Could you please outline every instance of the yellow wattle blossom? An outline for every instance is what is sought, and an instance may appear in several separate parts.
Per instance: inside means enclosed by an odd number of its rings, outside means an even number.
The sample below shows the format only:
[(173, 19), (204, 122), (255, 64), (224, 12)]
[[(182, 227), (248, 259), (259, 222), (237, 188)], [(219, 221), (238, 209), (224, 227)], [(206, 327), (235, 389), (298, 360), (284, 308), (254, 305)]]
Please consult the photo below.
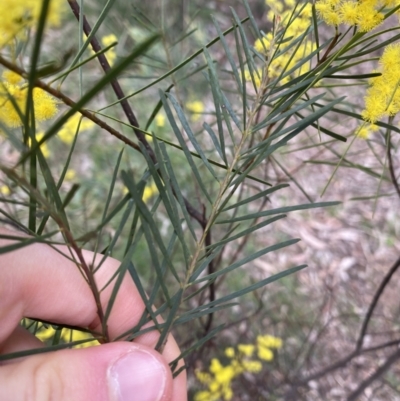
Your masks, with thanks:
[(71, 180), (75, 179), (76, 175), (76, 171), (72, 169), (68, 169), (66, 172), (65, 176), (65, 180), (68, 181), (73, 181)]
[(316, 9), (319, 17), (325, 21), (328, 25), (335, 25), (346, 24), (352, 26), (357, 26), (360, 32), (367, 32), (375, 28), (382, 23), (385, 15), (381, 12), (384, 7), (394, 8), (397, 5), (395, 0), (366, 0), (362, 1), (354, 0), (318, 0), (316, 4)]
[(243, 368), (244, 370), (250, 373), (257, 373), (261, 372), (262, 368), (262, 364), (260, 361), (256, 361), (250, 360), (251, 361), (245, 360), (242, 362)]
[[(154, 196), (158, 193), (158, 189), (155, 183), (151, 183), (145, 187), (142, 197), (143, 202), (147, 202)], [(125, 194), (129, 192), (128, 188), (124, 187), (123, 192)]]
[(81, 113), (75, 113), (63, 126), (58, 133), (58, 137), (59, 137), (61, 141), (67, 144), (71, 144), (74, 139), (79, 127), (79, 132), (83, 131), (88, 130), (94, 126), (94, 123), (90, 120), (83, 118), (79, 126), (79, 123), (81, 119)]
[(375, 124), (369, 124), (363, 123), (356, 131), (356, 135), (361, 138), (364, 139), (369, 139), (372, 133), (378, 131), (379, 129), (379, 127)]
[(261, 39), (257, 39), (254, 44), (254, 48), (259, 52), (262, 53), (266, 53), (270, 47), (273, 37), (272, 33), (270, 32), (269, 32)]
[[(261, 68), (258, 68), (257, 71), (256, 71), (253, 73), (254, 83), (257, 88), (261, 85), (262, 77), (262, 72)], [(247, 82), (253, 82), (252, 77), (250, 71), (246, 69), (244, 72), (244, 77)]]
[[(246, 372), (255, 374), (262, 371), (262, 361), (272, 361), (274, 354), (270, 348), (278, 349), (282, 347), (282, 339), (268, 335), (257, 337), (256, 344), (238, 344), (237, 351), (232, 347), (225, 348), (224, 354), (230, 359), (229, 365), (223, 365), (216, 357), (211, 360), (208, 373), (197, 370), (195, 372), (196, 377), (201, 384), (208, 389), (199, 391), (194, 395), (194, 401), (217, 401), (221, 400), (228, 401), (233, 398), (232, 382), (237, 377)], [(256, 349), (260, 360), (250, 359), (253, 355)]]
[[(2, 80), (0, 83), (0, 121), (11, 128), (19, 127), (23, 125), (23, 121), (18, 113), (17, 109), (9, 98), (13, 98), (21, 114), (23, 115), (25, 111), (27, 99), (27, 86), (23, 83), (17, 84), (23, 79), (16, 74), (14, 74), (9, 71), (5, 71), (2, 75)], [(43, 90), (39, 88), (33, 88), (33, 97), (35, 120), (39, 122), (50, 119), (55, 116), (58, 110), (56, 101), (53, 97)], [(17, 81), (17, 76), (21, 79)], [(6, 79), (11, 78), (11, 82)]]
[[(111, 34), (104, 36), (100, 39), (101, 43), (104, 48), (118, 41), (118, 37), (114, 34)], [(111, 66), (113, 65), (117, 57), (116, 51), (115, 50), (115, 46), (111, 48), (110, 48), (105, 54), (110, 65)], [(96, 53), (92, 50), (90, 44), (89, 46), (91, 54), (95, 54)], [(84, 40), (86, 40), (88, 36), (84, 36)]]
[[(117, 42), (117, 38), (115, 34), (110, 34), (103, 37), (102, 36), (101, 42), (104, 47), (106, 47), (112, 44), (113, 43)], [(107, 59), (111, 67), (114, 63), (117, 57), (116, 50), (115, 52), (115, 47), (113, 47), (106, 52)]]
[(283, 12), (285, 3), (279, 0), (265, 0), (265, 4), (270, 8), (272, 9), (272, 10), (275, 14), (279, 14)]
[[(285, 43), (280, 45), (280, 51), (290, 46), (290, 43), (294, 41), (308, 29), (311, 24), (312, 12), (312, 7), (311, 3), (306, 4), (298, 16), (288, 24), (292, 11), (296, 4), (293, 0), (278, 1), (276, 0), (266, 0), (265, 3), (271, 9), (267, 14), (267, 18), (271, 23), (275, 16), (279, 16), (281, 26), (285, 28), (285, 36), (282, 40), (288, 39)], [(289, 50), (275, 56), (270, 62), (266, 73), (269, 79), (274, 79), (280, 76), (283, 70), (291, 70), (300, 61), (311, 53), (316, 47), (312, 41), (305, 40), (294, 54), (295, 45)], [(262, 38), (255, 41), (254, 46), (255, 50), (267, 57), (274, 53), (277, 47), (271, 31)], [(310, 68), (310, 63), (305, 63), (290, 75), (281, 79), (280, 83), (283, 84), (287, 82), (292, 78), (308, 72)], [(256, 71), (260, 74), (254, 73), (254, 79), (257, 87), (261, 82), (261, 69)], [(248, 71), (245, 71), (245, 77), (246, 81), (251, 81), (251, 77)]]
[(282, 346), (282, 339), (269, 335), (260, 335), (258, 336), (257, 337), (257, 345), (265, 347), (270, 348), (280, 349)]
[(23, 79), (21, 76), (13, 71), (9, 70), (7, 70), (3, 72), (2, 76), (3, 80), (9, 83), (10, 84), (15, 85), (21, 82)]
[[(89, 339), (94, 339), (91, 341), (85, 342), (81, 344), (76, 345), (72, 348), (84, 348), (99, 345), (99, 342), (95, 339), (89, 333), (63, 328), (61, 334), (61, 340), (66, 343), (71, 342)], [(36, 333), (36, 337), (40, 340), (44, 342), (49, 340), (53, 338), (56, 334), (56, 330), (51, 326), (46, 327), (43, 325), (38, 329), (40, 330)]]
[(165, 124), (166, 118), (164, 114), (162, 114), (158, 113), (155, 118), (155, 125), (160, 128), (165, 126)]
[(145, 202), (145, 203), (150, 199), (156, 194), (159, 192), (155, 183), (153, 183), (145, 187), (142, 198), (143, 202)]
[(260, 347), (259, 345), (257, 354), (258, 358), (267, 361), (272, 361), (274, 356), (273, 351), (271, 351), (271, 349), (261, 346)]
[(227, 357), (229, 358), (233, 358), (235, 355), (235, 349), (233, 347), (229, 347), (227, 348), (226, 348), (224, 352)]
[[(40, 15), (42, 5), (42, 1), (36, 0), (1, 0), (1, 6), (3, 11), (0, 15), (0, 47), (12, 42), (10, 41), (15, 38), (24, 39), (28, 28), (33, 28), (37, 25)], [(59, 26), (62, 14), (66, 9), (64, 0), (51, 0), (49, 10), (47, 17), (47, 26)]]
[(5, 184), (0, 186), (0, 194), (6, 196), (10, 195), (11, 192), (9, 187)]
[[(381, 70), (380, 68), (381, 75), (370, 79), (370, 86), (367, 90), (365, 98), (365, 108), (361, 114), (364, 120), (373, 124), (382, 118), (396, 115), (400, 110), (400, 91), (399, 87), (400, 83), (400, 42), (386, 47), (380, 59)], [(363, 136), (363, 134), (358, 136)]]
[(238, 351), (244, 355), (248, 357), (250, 357), (253, 355), (255, 348), (256, 347), (252, 344), (239, 344), (238, 347)]
[[(44, 157), (47, 158), (50, 156), (50, 151), (46, 142), (44, 142), (44, 143), (40, 145), (40, 149)], [(36, 133), (36, 141), (39, 142), (44, 136), (44, 132), (40, 132)], [(31, 141), (29, 138), (28, 145), (31, 146)]]
[(194, 122), (198, 120), (199, 120), (200, 116), (204, 111), (204, 105), (201, 101), (195, 100), (196, 101), (191, 101), (186, 103), (186, 108), (192, 113), (192, 117), (191, 118)]

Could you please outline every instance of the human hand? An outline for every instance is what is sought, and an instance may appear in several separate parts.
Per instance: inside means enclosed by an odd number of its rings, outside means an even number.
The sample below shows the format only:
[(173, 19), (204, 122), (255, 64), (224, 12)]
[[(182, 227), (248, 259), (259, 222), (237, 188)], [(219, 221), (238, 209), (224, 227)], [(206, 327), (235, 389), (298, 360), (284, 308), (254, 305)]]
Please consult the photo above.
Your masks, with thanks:
[[(160, 333), (151, 331), (132, 342), (120, 341), (89, 348), (60, 350), (55, 352), (43, 353), (0, 364), (0, 401), (7, 401), (150, 401), (183, 401), (187, 400), (185, 371), (173, 380), (168, 364), (179, 356), (180, 352), (175, 340), (170, 336), (161, 356), (154, 348)], [(86, 327), (96, 331), (101, 331), (93, 294), (75, 264), (47, 245), (37, 243), (18, 250), (0, 255), (0, 354), (42, 347), (43, 343), (18, 324), (24, 316), (68, 325)], [(144, 304), (131, 278), (125, 275), (108, 321), (109, 338), (114, 339), (137, 324), (144, 310)], [(121, 264), (116, 259), (108, 258), (94, 276), (99, 289), (103, 288)], [(110, 284), (101, 294), (101, 304), (106, 306), (113, 288)], [(93, 252), (83, 251), (84, 258), (90, 264), (93, 259)], [(0, 228), (0, 234), (20, 235)], [(12, 242), (0, 238), (0, 247)], [(65, 247), (57, 247), (66, 254), (69, 250)]]

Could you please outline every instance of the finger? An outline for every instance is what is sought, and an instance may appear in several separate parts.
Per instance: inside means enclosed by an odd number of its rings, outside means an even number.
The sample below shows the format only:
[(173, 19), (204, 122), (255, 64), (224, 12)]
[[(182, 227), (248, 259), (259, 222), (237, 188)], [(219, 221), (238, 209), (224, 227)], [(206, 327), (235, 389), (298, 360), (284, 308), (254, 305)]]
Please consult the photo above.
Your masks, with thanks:
[[(63, 324), (100, 329), (96, 305), (92, 292), (75, 263), (47, 245), (36, 243), (14, 252), (10, 252), (0, 255), (0, 322), (0, 344), (7, 338), (18, 324), (22, 317), (32, 317)], [(114, 339), (137, 324), (144, 310), (144, 304), (130, 276), (125, 276), (118, 291), (109, 320), (107, 321), (110, 338)], [(98, 289), (102, 289), (108, 283), (120, 266), (120, 262), (108, 257), (94, 276)], [(163, 352), (166, 361), (170, 362), (178, 357), (180, 353), (179, 348), (173, 338), (169, 336)], [(180, 394), (181, 400), (186, 400), (186, 376), (184, 372), (174, 381), (174, 393)], [(134, 341), (153, 348), (158, 340), (159, 334), (154, 331), (140, 337)], [(101, 293), (101, 303), (104, 311), (109, 301), (115, 279)], [(93, 253), (88, 251), (82, 251), (87, 264), (93, 263)], [(97, 266), (103, 255), (97, 255), (94, 265)], [(59, 246), (58, 250), (68, 254), (68, 248)], [(7, 241), (0, 239), (0, 245), (4, 245)], [(4, 230), (0, 232), (11, 234)]]
[(15, 363), (0, 367), (0, 400), (5, 401), (71, 401), (85, 401), (89, 400), (104, 401), (165, 401), (175, 400), (172, 396), (172, 380), (170, 371), (162, 356), (155, 351), (146, 347), (127, 342), (116, 342), (86, 349), (72, 350), (66, 350), (44, 354), (35, 355)]
[[(43, 343), (21, 326), (17, 326), (10, 336), (0, 345), (0, 354), (7, 354), (21, 351), (29, 349), (35, 349), (43, 347)], [(12, 360), (10, 361), (0, 362), (0, 365), (10, 362), (11, 363), (16, 360)]]

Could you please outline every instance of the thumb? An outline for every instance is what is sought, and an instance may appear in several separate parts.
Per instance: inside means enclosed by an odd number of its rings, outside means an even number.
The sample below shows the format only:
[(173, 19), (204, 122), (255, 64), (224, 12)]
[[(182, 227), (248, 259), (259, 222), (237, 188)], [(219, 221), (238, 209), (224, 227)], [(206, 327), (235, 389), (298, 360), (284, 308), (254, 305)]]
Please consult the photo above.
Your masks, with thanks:
[(171, 400), (172, 388), (172, 376), (168, 366), (160, 354), (154, 350), (140, 345), (126, 342), (117, 342), (89, 348), (65, 350), (31, 356), (0, 367), (0, 401), (71, 401), (86, 401), (90, 400), (103, 401), (166, 401)]

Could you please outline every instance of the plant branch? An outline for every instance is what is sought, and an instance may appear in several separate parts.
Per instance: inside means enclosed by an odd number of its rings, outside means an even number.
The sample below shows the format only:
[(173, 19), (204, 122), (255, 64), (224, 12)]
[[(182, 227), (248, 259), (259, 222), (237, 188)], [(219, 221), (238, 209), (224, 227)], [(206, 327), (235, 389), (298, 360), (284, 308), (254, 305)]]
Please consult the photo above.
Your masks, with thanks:
[[(121, 133), (110, 126), (105, 122), (97, 117), (95, 114), (84, 109), (81, 109), (77, 111), (85, 117), (92, 121), (99, 126), (120, 140), (124, 143), (133, 148), (141, 153), (142, 152), (139, 146)], [(50, 86), (44, 82), (36, 78), (33, 83), (34, 86), (39, 88), (50, 94), (61, 101), (68, 106), (72, 108), (77, 104), (62, 92)], [(28, 73), (23, 69), (9, 61), (0, 55), (0, 64), (12, 71), (27, 79), (28, 79)]]
[(316, 380), (335, 370), (336, 370), (345, 366), (353, 359), (363, 353), (377, 350), (387, 346), (392, 346), (398, 344), (399, 340), (389, 342), (385, 344), (363, 349), (364, 340), (370, 320), (378, 302), (386, 287), (397, 270), (400, 266), (400, 257), (399, 257), (382, 281), (373, 298), (363, 322), (358, 340), (357, 341), (355, 349), (345, 357), (318, 372), (298, 381), (294, 386), (302, 386), (312, 380)]
[[(157, 165), (157, 159), (153, 149), (147, 141), (145, 136), (141, 130), (137, 119), (128, 101), (125, 97), (124, 93), (117, 79), (112, 79), (111, 85), (118, 99), (129, 122), (132, 127), (137, 138), (144, 146), (154, 164)], [(203, 216), (197, 209), (192, 206), (186, 198), (184, 198), (185, 207), (190, 215), (203, 227), (206, 223), (204, 220)], [(111, 67), (104, 53), (96, 55), (104, 72), (107, 73)], [(76, 0), (68, 0), (71, 9), (78, 21), (80, 17), (80, 8)], [(93, 36), (90, 42), (93, 50), (97, 53), (101, 50), (101, 46), (95, 36)], [(83, 16), (84, 19), (83, 24), (83, 28), (86, 35), (89, 36), (92, 30), (90, 25), (85, 16)]]
[(391, 150), (392, 147), (391, 142), (391, 133), (392, 132), (388, 131), (387, 136), (387, 153), (389, 170), (391, 178), (392, 183), (400, 199), (400, 188), (396, 178), (394, 168), (392, 155)]
[(382, 281), (373, 298), (372, 302), (371, 302), (363, 323), (357, 343), (356, 350), (360, 350), (362, 347), (369, 323), (375, 308), (380, 298), (395, 272), (397, 271), (400, 266), (400, 256), (386, 275)]
[[(139, 123), (117, 79), (114, 79), (110, 82), (115, 94), (118, 99), (129, 122), (133, 128), (135, 134), (138, 139), (144, 146), (150, 158), (155, 166), (157, 165), (157, 158), (154, 151), (148, 142), (145, 136), (139, 128)], [(208, 247), (211, 243), (211, 233), (209, 229), (207, 229), (209, 222), (204, 214), (200, 213), (185, 197), (182, 197), (188, 214), (199, 223), (203, 230), (205, 238), (205, 245)], [(111, 67), (104, 53), (99, 53), (97, 57), (104, 72), (107, 73)], [(80, 8), (76, 0), (67, 0), (73, 13), (79, 22), (80, 16)], [(97, 53), (101, 51), (101, 47), (95, 35), (93, 35), (90, 42), (93, 50)], [(83, 29), (86, 36), (89, 36), (92, 30), (90, 25), (85, 16), (83, 16)], [(210, 301), (213, 301), (215, 297), (214, 283), (210, 284), (210, 291), (209, 295)], [(211, 327), (212, 321), (212, 314), (210, 314), (205, 327), (206, 334)], [(213, 272), (214, 269), (212, 260), (208, 266), (209, 275)], [(174, 189), (172, 189), (174, 196), (177, 196)], [(157, 170), (162, 179), (159, 168)]]
[(74, 253), (79, 261), (75, 261), (75, 262), (86, 280), (93, 295), (96, 304), (97, 314), (102, 325), (102, 338), (105, 343), (110, 341), (104, 313), (100, 298), (100, 292), (95, 281), (93, 271), (84, 259), (82, 251), (75, 241), (72, 234), (63, 220), (53, 209), (46, 199), (42, 196), (38, 190), (30, 185), (24, 178), (19, 176), (14, 170), (5, 167), (1, 167), (4, 173), (11, 179), (27, 189), (31, 197), (34, 197), (37, 202), (49, 213), (58, 226), (66, 241), (67, 245), (72, 251), (73, 257), (75, 260)]
[(391, 366), (394, 363), (400, 358), (400, 349), (399, 349), (388, 358), (383, 365), (378, 368), (371, 376), (361, 383), (355, 391), (351, 393), (347, 399), (347, 401), (357, 401), (364, 391), (370, 385), (381, 376), (386, 373), (386, 372)]

